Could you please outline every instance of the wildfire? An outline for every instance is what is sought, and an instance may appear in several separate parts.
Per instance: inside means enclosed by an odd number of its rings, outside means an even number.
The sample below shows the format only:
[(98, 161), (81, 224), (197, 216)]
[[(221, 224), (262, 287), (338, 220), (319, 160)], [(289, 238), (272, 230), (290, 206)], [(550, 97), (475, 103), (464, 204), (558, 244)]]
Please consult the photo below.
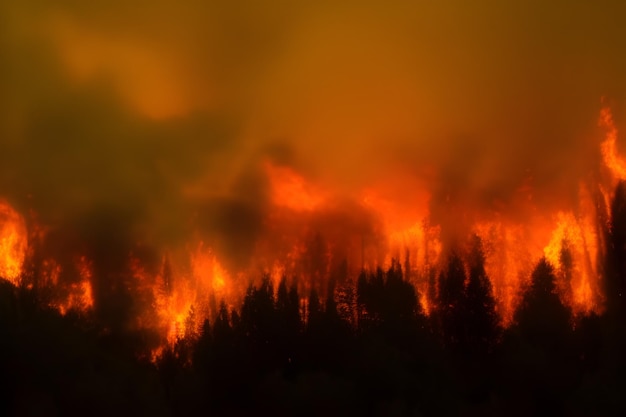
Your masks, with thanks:
[[(431, 190), (428, 183), (414, 180), (402, 175), (356, 190), (346, 196), (333, 189), (307, 179), (292, 168), (265, 163), (263, 167), (269, 186), (270, 199), (263, 230), (251, 252), (252, 261), (234, 273), (213, 248), (201, 241), (161, 252), (161, 266), (149, 265), (130, 254), (128, 260), (132, 284), (127, 285), (144, 301), (132, 324), (135, 328), (155, 330), (161, 336), (162, 344), (152, 352), (154, 359), (166, 345), (172, 345), (182, 338), (197, 336), (204, 320), (214, 320), (220, 302), (224, 301), (230, 309), (240, 305), (248, 283), (263, 273), (271, 279), (276, 290), (282, 277), (298, 277), (297, 285), (304, 305), (309, 291), (315, 288), (322, 297), (333, 295), (325, 293), (332, 276), (340, 286), (355, 282), (361, 270), (390, 266), (395, 259), (400, 261), (407, 278), (418, 290), (420, 303), (428, 315), (437, 305), (436, 290), (433, 278), (439, 275), (446, 261), (442, 255), (447, 248), (441, 233), (442, 225), (433, 223), (431, 212)], [(510, 204), (513, 215), (500, 207), (487, 213), (471, 213), (472, 207), (466, 208), (460, 221), (468, 223), (466, 229), (481, 238), (485, 259), (485, 270), (491, 281), (498, 312), (504, 325), (509, 325), (536, 264), (542, 256), (554, 267), (559, 295), (575, 314), (601, 313), (603, 306), (601, 259), (604, 251), (599, 210), (604, 206), (594, 199), (594, 190), (601, 190), (608, 202), (607, 184), (580, 183), (578, 199), (573, 207), (552, 210), (534, 206), (530, 184), (523, 184), (518, 191), (518, 203)], [(48, 304), (64, 315), (70, 311), (87, 312), (94, 308), (94, 265), (86, 256), (77, 256), (73, 267), (45, 254), (38, 267), (37, 285), (54, 290)], [(31, 254), (28, 250), (27, 228), (23, 217), (5, 202), (0, 202), (0, 275), (15, 285), (20, 285), (24, 263)], [(626, 163), (617, 153), (617, 133), (610, 110), (602, 109), (599, 124), (606, 129), (606, 138), (600, 145), (602, 157), (613, 182), (626, 179)], [(339, 208), (345, 201), (348, 209)], [(33, 229), (44, 230), (34, 224)]]

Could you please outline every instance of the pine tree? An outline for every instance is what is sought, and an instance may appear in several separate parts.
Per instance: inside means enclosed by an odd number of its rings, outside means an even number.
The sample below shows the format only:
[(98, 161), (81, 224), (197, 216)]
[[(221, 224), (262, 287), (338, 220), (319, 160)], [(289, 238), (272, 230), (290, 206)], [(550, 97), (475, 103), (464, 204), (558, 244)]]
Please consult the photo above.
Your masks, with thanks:
[(466, 335), (468, 339), (469, 348), (475, 351), (482, 352), (487, 352), (494, 346), (500, 332), (499, 319), (496, 310), (496, 303), (493, 295), (491, 283), (487, 275), (484, 267), (485, 259), (481, 241), (479, 237), (474, 236), (470, 253), (469, 266), (469, 276), (467, 288), (467, 302)]
[(530, 343), (558, 352), (567, 339), (567, 334), (571, 331), (572, 327), (570, 322), (571, 312), (560, 300), (555, 283), (556, 278), (552, 267), (543, 257), (532, 274), (531, 285), (525, 292), (522, 302), (515, 315), (515, 322), (521, 333)]
[(440, 274), (439, 281), (439, 295), (437, 308), (441, 335), (445, 346), (452, 348), (457, 348), (463, 345), (465, 341), (465, 325), (467, 302), (465, 287), (466, 275), (465, 268), (461, 259), (456, 253), (452, 253), (449, 258), (445, 272)]
[(356, 290), (352, 280), (348, 279), (344, 284), (340, 285), (337, 291), (337, 308), (339, 316), (343, 321), (349, 324), (351, 328), (355, 329), (357, 324), (357, 303)]

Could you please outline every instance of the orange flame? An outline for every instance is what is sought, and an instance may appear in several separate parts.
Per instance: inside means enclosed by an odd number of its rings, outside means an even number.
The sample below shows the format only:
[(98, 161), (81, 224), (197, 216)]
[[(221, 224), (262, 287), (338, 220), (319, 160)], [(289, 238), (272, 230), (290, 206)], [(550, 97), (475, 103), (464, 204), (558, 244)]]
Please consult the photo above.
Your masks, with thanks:
[(475, 232), (482, 240), (485, 254), (485, 270), (492, 283), (494, 294), (503, 325), (508, 326), (512, 321), (514, 312), (519, 303), (521, 295), (520, 289), (526, 285), (536, 261), (540, 258), (537, 246), (529, 232), (527, 225), (501, 219), (497, 219), (492, 221), (476, 223)]
[(173, 346), (179, 339), (192, 338), (197, 335), (203, 322), (216, 314), (216, 300), (223, 300), (230, 305), (235, 305), (236, 299), (240, 295), (234, 287), (230, 275), (222, 265), (213, 251), (200, 242), (196, 250), (191, 253), (189, 261), (190, 270), (186, 271), (184, 263), (174, 264), (170, 263), (169, 258), (164, 258), (163, 267), (158, 274), (151, 276), (140, 264), (136, 259), (131, 262), (134, 278), (142, 283), (142, 287), (147, 287), (152, 293), (155, 318), (144, 317), (139, 324), (140, 327), (150, 327), (161, 335), (163, 343), (151, 351), (151, 357), (154, 362), (160, 355), (166, 346)]
[(600, 273), (597, 268), (597, 259), (599, 247), (598, 237), (593, 223), (587, 218), (576, 217), (570, 212), (559, 212), (557, 216), (557, 225), (548, 244), (544, 249), (546, 260), (553, 265), (560, 279), (559, 284), (562, 298), (570, 304), (575, 313), (587, 313), (591, 311), (599, 312), (601, 301), (599, 286)]
[(5, 202), (0, 201), (0, 277), (9, 281), (15, 285), (19, 285), (23, 266), (28, 246), (26, 228), (23, 217), (19, 214), (9, 205)]

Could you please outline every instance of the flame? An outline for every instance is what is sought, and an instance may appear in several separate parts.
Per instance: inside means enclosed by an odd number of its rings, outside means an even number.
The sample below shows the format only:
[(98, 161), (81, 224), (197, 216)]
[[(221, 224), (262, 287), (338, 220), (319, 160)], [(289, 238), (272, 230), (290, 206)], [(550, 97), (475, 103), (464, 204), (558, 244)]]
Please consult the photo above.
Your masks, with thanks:
[(6, 202), (0, 201), (0, 277), (9, 281), (15, 285), (19, 285), (22, 270), (28, 246), (26, 228), (23, 217), (19, 214)]
[(415, 285), (419, 294), (419, 301), (424, 311), (429, 314), (435, 301), (428, 298), (430, 282), (429, 277), (437, 269), (440, 262), (443, 245), (440, 239), (440, 226), (430, 225), (428, 204), (430, 200), (430, 193), (421, 185), (403, 178), (400, 188), (412, 189), (411, 196), (404, 195), (402, 205), (394, 198), (401, 193), (385, 195), (383, 185), (376, 188), (371, 187), (364, 190), (361, 196), (362, 205), (376, 214), (382, 221), (387, 244), (383, 264), (387, 268), (395, 259), (400, 260), (404, 258), (405, 273), (409, 281)]
[(548, 244), (544, 249), (544, 254), (548, 262), (552, 264), (560, 278), (561, 295), (564, 300), (569, 303), (575, 313), (587, 313), (591, 311), (599, 312), (601, 299), (599, 285), (600, 274), (598, 270), (597, 261), (599, 246), (598, 237), (593, 224), (588, 219), (575, 217), (572, 212), (559, 212), (557, 216), (556, 227)]
[(154, 362), (160, 355), (166, 346), (173, 346), (178, 340), (197, 336), (203, 321), (214, 317), (217, 312), (217, 300), (223, 300), (229, 305), (235, 305), (240, 294), (234, 287), (231, 277), (211, 248), (200, 242), (195, 251), (191, 252), (187, 263), (190, 268), (185, 268), (185, 262), (172, 262), (169, 257), (164, 257), (161, 270), (152, 276), (137, 259), (131, 259), (131, 267), (134, 279), (141, 283), (140, 287), (151, 291), (153, 301), (152, 306), (153, 314), (147, 314), (137, 323), (138, 327), (151, 328), (159, 333), (163, 342), (152, 350), (151, 357)]
[(609, 107), (606, 107), (601, 110), (599, 122), (600, 126), (606, 129), (606, 137), (601, 146), (601, 153), (606, 167), (608, 167), (615, 179), (620, 180), (626, 179), (626, 164), (623, 159), (618, 156), (617, 147), (617, 130), (614, 124), (612, 113)]
[(512, 321), (514, 312), (519, 303), (521, 295), (521, 289), (528, 283), (532, 269), (540, 257), (539, 250), (526, 225), (511, 221), (496, 218), (495, 220), (480, 222), (475, 225), (475, 233), (482, 239), (485, 256), (485, 270), (491, 281), (498, 311), (501, 317), (503, 325), (508, 326)]
[(227, 297), (230, 293), (231, 288), (230, 283), (231, 280), (228, 273), (218, 260), (215, 254), (210, 248), (206, 248), (203, 242), (200, 242), (198, 248), (191, 258), (192, 270), (192, 274), (194, 278), (201, 287), (204, 292), (211, 291), (222, 297)]
[(78, 282), (66, 283), (61, 282), (63, 272), (62, 268), (56, 261), (49, 259), (43, 262), (43, 267), (44, 271), (42, 275), (44, 278), (43, 285), (53, 290), (53, 298), (49, 304), (52, 308), (57, 309), (61, 315), (65, 315), (70, 311), (86, 314), (93, 309), (94, 301), (91, 281), (93, 274), (93, 264), (84, 256), (80, 256), (77, 261), (75, 266), (78, 272), (79, 278)]
[(600, 191), (604, 201), (605, 213), (606, 219), (610, 219), (610, 213), (609, 209), (613, 198), (613, 191), (619, 181), (626, 179), (626, 163), (622, 157), (618, 155), (617, 146), (618, 131), (614, 123), (612, 112), (609, 107), (603, 107), (600, 113), (599, 126), (605, 130), (605, 138), (601, 145), (601, 153), (604, 165), (608, 170), (610, 175), (610, 179), (600, 184)]
[(73, 310), (74, 311), (85, 312), (91, 309), (93, 306), (92, 288), (90, 282), (83, 281), (79, 283), (70, 284), (68, 298), (62, 303), (56, 305), (61, 315), (65, 315), (69, 311)]

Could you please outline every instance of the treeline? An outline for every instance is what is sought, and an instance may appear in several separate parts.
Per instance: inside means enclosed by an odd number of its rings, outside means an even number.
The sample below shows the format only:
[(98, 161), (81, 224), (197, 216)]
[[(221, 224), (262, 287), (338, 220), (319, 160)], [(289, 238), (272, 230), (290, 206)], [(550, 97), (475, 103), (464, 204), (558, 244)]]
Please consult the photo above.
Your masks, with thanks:
[(556, 293), (555, 272), (544, 259), (536, 267), (512, 326), (504, 330), (500, 325), (489, 281), (484, 270), (484, 261), (478, 239), (467, 263), (455, 254), (451, 255), (446, 268), (438, 277), (439, 287), (436, 305), (427, 317), (423, 312), (414, 286), (405, 279), (400, 263), (394, 262), (389, 269), (360, 274), (357, 282), (334, 287), (334, 295), (322, 303), (315, 290), (310, 293), (304, 311), (295, 285), (289, 286), (284, 278), (276, 290), (269, 279), (249, 288), (240, 310), (229, 311), (223, 302), (214, 323), (205, 322), (198, 334), (180, 340), (162, 356), (157, 365), (172, 409), (185, 416), (201, 410), (238, 415), (259, 412), (269, 415), (586, 415), (610, 415), (615, 410), (624, 410), (621, 398), (622, 374), (613, 368), (622, 360), (609, 351), (626, 352), (610, 338), (610, 322), (598, 316), (573, 317)]
[(0, 415), (285, 415), (439, 416), (444, 415), (495, 416), (619, 416), (626, 414), (626, 185), (620, 183), (610, 208), (611, 222), (599, 221), (607, 255), (601, 260), (605, 277), (606, 313), (575, 316), (557, 295), (555, 270), (543, 259), (535, 267), (511, 326), (501, 326), (479, 238), (475, 238), (466, 254), (450, 253), (440, 274), (429, 277), (437, 290), (427, 296), (432, 301), (427, 315), (419, 301), (420, 296), (397, 260), (387, 270), (364, 271), (354, 280), (331, 281), (325, 298), (314, 288), (301, 295), (295, 279), (282, 279), (276, 289), (269, 277), (249, 287), (241, 305), (231, 310), (222, 301), (213, 320), (191, 326), (197, 328), (163, 351), (156, 364), (136, 354), (154, 343), (155, 334), (103, 325), (92, 318), (69, 314), (63, 317), (39, 304), (35, 292), (0, 281), (0, 376), (3, 388), (0, 392)]
[(450, 253), (445, 267), (438, 275), (430, 277), (436, 289), (428, 298), (434, 301), (427, 316), (423, 310), (415, 287), (409, 282), (400, 263), (395, 260), (387, 270), (363, 271), (355, 282), (348, 280), (329, 283), (328, 296), (323, 301), (314, 289), (305, 295), (306, 304), (295, 283), (283, 279), (275, 290), (270, 279), (249, 288), (240, 309), (229, 311), (223, 303), (214, 323), (205, 322), (200, 332), (182, 340), (164, 354), (157, 365), (173, 412), (186, 415), (205, 409), (215, 414), (244, 415), (253, 412), (275, 415), (562, 415), (573, 416), (626, 415), (626, 282), (626, 185), (620, 182), (610, 208), (611, 222), (598, 218), (598, 229), (607, 251), (600, 261), (605, 278), (605, 314), (574, 315), (557, 295), (556, 270), (543, 258), (536, 266), (509, 328), (501, 327), (491, 284), (485, 270), (485, 261), (480, 239), (475, 237), (467, 254)]

